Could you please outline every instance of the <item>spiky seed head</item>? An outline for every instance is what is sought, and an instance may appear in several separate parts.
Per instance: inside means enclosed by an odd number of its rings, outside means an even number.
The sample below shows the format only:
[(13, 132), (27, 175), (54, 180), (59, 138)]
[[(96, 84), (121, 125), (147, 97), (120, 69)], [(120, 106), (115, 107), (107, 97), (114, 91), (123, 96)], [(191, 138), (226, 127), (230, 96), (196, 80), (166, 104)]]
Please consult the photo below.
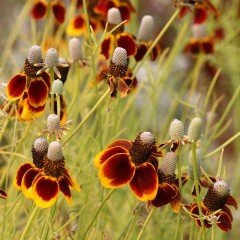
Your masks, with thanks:
[(33, 146), (36, 151), (39, 152), (46, 152), (48, 148), (48, 141), (44, 138), (40, 137), (42, 138), (37, 138), (34, 142)]
[(126, 66), (128, 62), (127, 59), (127, 52), (124, 48), (118, 47), (114, 50), (114, 51), (112, 59), (112, 61), (115, 65), (122, 66)]
[(216, 181), (213, 185), (213, 188), (216, 193), (219, 197), (224, 197), (228, 195), (229, 195), (230, 191), (228, 184), (224, 181), (222, 180), (218, 180), (220, 181)]
[(61, 80), (57, 79), (58, 80), (54, 80), (52, 84), (52, 89), (51, 93), (54, 94), (61, 94), (59, 95), (63, 94), (63, 88), (64, 90), (63, 82)]
[(192, 27), (192, 31), (193, 37), (198, 39), (201, 38), (205, 37), (206, 35), (206, 25), (204, 24), (193, 24)]
[(54, 141), (50, 143), (49, 146), (47, 154), (47, 158), (53, 161), (55, 161), (62, 160), (63, 158), (62, 147), (61, 143), (57, 141)]
[[(197, 178), (199, 179), (201, 177), (202, 173), (201, 168), (203, 164), (203, 155), (201, 149), (197, 149), (196, 152), (196, 162)], [(192, 152), (193, 151), (189, 152), (188, 159), (188, 171), (189, 175), (192, 180), (194, 179), (193, 161), (193, 157)]]
[(139, 138), (142, 144), (143, 143), (145, 145), (151, 145), (155, 143), (155, 139), (152, 133), (150, 132), (144, 132), (140, 134)]
[(45, 63), (46, 67), (53, 68), (58, 66), (59, 62), (59, 55), (57, 50), (53, 48), (50, 48), (49, 50), (48, 48), (45, 59)]
[(59, 57), (59, 63), (62, 64), (67, 64), (67, 62), (65, 58), (61, 57)]
[(183, 139), (184, 133), (184, 126), (182, 122), (177, 119), (176, 119), (172, 121), (170, 125), (169, 131), (170, 137), (173, 140), (179, 140)]
[(41, 63), (43, 62), (42, 53), (41, 47), (37, 45), (32, 46), (29, 50), (28, 56), (27, 58), (29, 62), (29, 63), (33, 65), (37, 63)]
[(73, 61), (77, 61), (82, 59), (82, 55), (81, 44), (80, 40), (77, 38), (71, 38), (69, 41), (69, 51), (70, 57)]
[(60, 117), (58, 115), (54, 114), (50, 114), (47, 119), (47, 126), (48, 130), (52, 131), (56, 131), (60, 129)]
[(195, 117), (195, 119), (194, 117), (190, 123), (188, 130), (188, 136), (191, 140), (196, 141), (200, 139), (202, 132), (202, 127), (203, 123), (201, 118), (197, 117)]
[(118, 8), (112, 7), (114, 8), (111, 8), (108, 10), (107, 17), (108, 22), (111, 24), (117, 25), (121, 23), (122, 21), (121, 13), (120, 12)]
[(177, 155), (173, 152), (170, 152), (166, 153), (161, 163), (160, 162), (160, 167), (159, 167), (162, 173), (167, 176), (172, 176), (176, 173), (175, 172), (177, 161)]
[(153, 17), (149, 15), (146, 15), (142, 18), (138, 33), (138, 40), (143, 41), (151, 41), (153, 39), (154, 31), (154, 21)]

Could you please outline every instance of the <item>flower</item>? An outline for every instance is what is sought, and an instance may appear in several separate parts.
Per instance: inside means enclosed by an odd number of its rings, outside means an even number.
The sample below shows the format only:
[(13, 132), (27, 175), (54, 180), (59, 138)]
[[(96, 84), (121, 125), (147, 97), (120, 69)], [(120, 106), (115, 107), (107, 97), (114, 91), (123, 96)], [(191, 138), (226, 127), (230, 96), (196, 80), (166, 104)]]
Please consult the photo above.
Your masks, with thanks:
[(47, 208), (52, 206), (56, 202), (59, 192), (61, 191), (65, 197), (68, 203), (72, 202), (71, 192), (70, 188), (74, 188), (75, 190), (80, 191), (80, 187), (76, 181), (71, 177), (68, 171), (65, 167), (65, 160), (62, 152), (62, 148), (61, 143), (56, 141), (52, 142), (48, 145), (47, 140), (43, 138), (40, 138), (35, 141), (32, 149), (33, 163), (26, 163), (20, 166), (18, 170), (14, 181), (14, 185), (18, 190), (22, 190), (25, 196), (33, 199), (37, 206), (43, 208)]
[[(153, 206), (158, 207), (160, 207), (170, 203), (172, 208), (174, 212), (178, 213), (180, 211), (181, 203), (180, 195), (179, 190), (179, 182), (176, 176), (175, 172), (177, 160), (177, 155), (173, 152), (170, 152), (166, 153), (162, 161), (158, 170), (158, 189), (156, 197), (150, 202)], [(186, 178), (183, 177), (182, 185), (186, 183)]]
[[(134, 57), (136, 61), (141, 61), (143, 58), (145, 54), (146, 54), (152, 43), (154, 35), (154, 21), (153, 17), (149, 15), (146, 15), (142, 18), (141, 23), (139, 29), (136, 43), (137, 45), (137, 51)], [(160, 52), (160, 48), (158, 44), (152, 49), (152, 50), (150, 53), (150, 58), (152, 61), (156, 60), (157, 57)]]
[(64, 3), (60, 0), (52, 0), (51, 3), (49, 3), (45, 0), (35, 0), (30, 14), (32, 18), (36, 19), (34, 20), (39, 20), (44, 18), (47, 14), (47, 8), (50, 7), (52, 11), (55, 20), (58, 24), (62, 24), (65, 20), (66, 7), (65, 7)]
[(98, 175), (102, 185), (107, 188), (119, 188), (128, 184), (136, 197), (142, 201), (149, 201), (154, 199), (157, 193), (158, 187), (158, 179), (157, 174), (158, 162), (157, 157), (161, 156), (161, 152), (158, 151), (154, 137), (151, 132), (144, 132), (137, 135), (136, 139), (132, 142), (124, 139), (117, 140), (112, 143), (97, 155), (94, 161), (95, 166), (98, 168)]
[(49, 74), (45, 72), (41, 72), (41, 74), (37, 75), (39, 68), (33, 65), (37, 62), (43, 62), (42, 56), (42, 52), (40, 47), (35, 45), (31, 47), (29, 51), (28, 56), (25, 61), (24, 69), (19, 73), (10, 79), (7, 85), (6, 90), (7, 97), (9, 101), (16, 101), (18, 106), (17, 108), (18, 114), (19, 119), (29, 121), (27, 120), (32, 120), (33, 117), (37, 117), (41, 115), (45, 109), (45, 105), (47, 101), (50, 90), (50, 78)]
[[(107, 60), (110, 56), (115, 47), (120, 47), (125, 49), (127, 53), (127, 56), (133, 56), (137, 53), (137, 48), (134, 37), (131, 34), (124, 32), (124, 28), (123, 25), (111, 33), (107, 38), (105, 38), (101, 45), (101, 54), (103, 54)], [(119, 9), (115, 8), (110, 8), (108, 11), (108, 16), (107, 14), (108, 20), (108, 30), (111, 30), (115, 27), (122, 22), (121, 14), (120, 13)]]
[(130, 69), (128, 67), (128, 61), (127, 54), (126, 50), (120, 47), (117, 47), (114, 51), (114, 53), (109, 65), (107, 77), (107, 82), (110, 88), (110, 95), (115, 98), (117, 95), (118, 91), (121, 97), (126, 97), (133, 88), (136, 87), (137, 81), (135, 77), (132, 77), (132, 73)]
[[(219, 228), (223, 231), (227, 231), (231, 230), (231, 225), (233, 218), (230, 209), (226, 205), (234, 206), (237, 210), (237, 202), (230, 194), (229, 186), (225, 181), (221, 180), (216, 180), (209, 188), (201, 204), (201, 209), (204, 216), (203, 221), (205, 228), (211, 228), (213, 223), (216, 223)], [(201, 222), (199, 216), (198, 203), (194, 203), (187, 207), (190, 209), (191, 217), (196, 220), (197, 226), (201, 227)]]

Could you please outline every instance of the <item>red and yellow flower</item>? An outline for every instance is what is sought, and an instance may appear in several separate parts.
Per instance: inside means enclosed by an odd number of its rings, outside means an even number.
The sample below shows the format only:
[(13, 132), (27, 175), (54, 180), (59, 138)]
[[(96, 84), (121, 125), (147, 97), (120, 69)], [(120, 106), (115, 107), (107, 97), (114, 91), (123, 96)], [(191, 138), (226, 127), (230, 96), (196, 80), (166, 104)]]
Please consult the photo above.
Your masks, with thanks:
[(98, 170), (98, 174), (102, 185), (107, 188), (119, 188), (128, 184), (136, 197), (142, 201), (148, 201), (153, 200), (156, 196), (158, 188), (158, 179), (157, 174), (158, 162), (157, 157), (161, 156), (161, 152), (158, 152), (155, 140), (153, 136), (150, 132), (144, 132), (139, 134), (133, 142), (124, 139), (116, 140), (105, 149), (99, 153), (95, 159), (94, 163)]

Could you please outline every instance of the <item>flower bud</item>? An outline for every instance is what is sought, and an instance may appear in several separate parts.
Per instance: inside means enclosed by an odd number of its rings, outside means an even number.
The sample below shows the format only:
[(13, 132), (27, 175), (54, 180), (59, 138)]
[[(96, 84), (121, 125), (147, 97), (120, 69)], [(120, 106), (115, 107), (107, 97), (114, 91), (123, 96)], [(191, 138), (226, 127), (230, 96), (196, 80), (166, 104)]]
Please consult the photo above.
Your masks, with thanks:
[(54, 161), (58, 161), (63, 159), (62, 146), (60, 142), (54, 141), (50, 143), (49, 146), (47, 154), (47, 158), (50, 160)]
[(54, 114), (50, 114), (47, 119), (47, 127), (49, 131), (56, 131), (60, 129), (60, 117), (58, 115)]
[(169, 130), (171, 140), (179, 140), (183, 139), (184, 133), (184, 126), (182, 122), (177, 119), (175, 119), (175, 120), (171, 122)]
[(81, 44), (80, 40), (77, 38), (71, 38), (69, 41), (69, 50), (70, 56), (73, 61), (77, 61), (82, 59), (82, 55)]
[[(203, 163), (203, 155), (201, 149), (197, 149), (196, 152), (196, 167), (197, 179), (199, 179), (200, 178), (202, 174), (201, 167)], [(189, 151), (188, 160), (188, 171), (190, 178), (190, 179), (194, 180), (194, 173), (193, 166), (194, 168), (193, 161), (192, 150), (190, 153)]]
[(56, 49), (52, 48), (50, 49), (48, 49), (46, 55), (45, 59), (45, 63), (46, 67), (53, 68), (58, 66), (59, 62), (59, 58), (58, 51)]
[(138, 35), (137, 39), (141, 41), (151, 41), (153, 39), (154, 29), (154, 20), (152, 16), (148, 15), (147, 15), (142, 18), (138, 33)]
[(28, 56), (27, 58), (30, 64), (34, 65), (36, 63), (41, 63), (43, 62), (42, 53), (41, 47), (37, 45), (32, 46), (29, 50)]
[(61, 80), (57, 79), (58, 80), (54, 80), (52, 84), (52, 89), (51, 94), (59, 94), (59, 95), (63, 94), (63, 88), (64, 90), (63, 82)]
[(114, 8), (110, 8), (108, 11), (107, 16), (107, 20), (110, 24), (117, 25), (121, 23), (122, 21), (121, 13), (120, 12), (118, 8), (112, 7)]
[(127, 52), (124, 48), (118, 47), (114, 50), (114, 51), (112, 59), (112, 61), (115, 65), (120, 66), (126, 66), (128, 63), (127, 56)]
[(159, 168), (164, 175), (167, 176), (172, 176), (176, 173), (175, 172), (177, 161), (177, 155), (173, 152), (167, 152), (164, 157), (161, 163), (160, 162), (160, 166)]
[(201, 119), (199, 117), (195, 117), (195, 119), (194, 117), (190, 123), (188, 130), (188, 135), (191, 140), (196, 141), (200, 139), (202, 132), (202, 124), (203, 124)]

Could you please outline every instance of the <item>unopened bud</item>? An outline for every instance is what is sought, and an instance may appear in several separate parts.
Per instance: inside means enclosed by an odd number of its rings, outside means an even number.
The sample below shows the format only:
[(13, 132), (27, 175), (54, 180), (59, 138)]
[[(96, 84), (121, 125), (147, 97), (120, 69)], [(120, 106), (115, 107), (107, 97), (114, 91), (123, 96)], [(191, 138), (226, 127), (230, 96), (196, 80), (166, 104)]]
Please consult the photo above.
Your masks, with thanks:
[(70, 56), (73, 61), (77, 61), (82, 59), (82, 55), (81, 44), (80, 40), (77, 38), (71, 38), (69, 41), (69, 50)]
[(108, 22), (111, 24), (117, 25), (121, 23), (122, 21), (121, 13), (120, 12), (118, 8), (112, 7), (114, 8), (111, 8), (108, 10), (107, 17)]
[(154, 20), (152, 16), (148, 15), (147, 15), (142, 18), (138, 33), (138, 40), (143, 41), (151, 41), (153, 39), (154, 29)]
[(202, 132), (202, 124), (203, 124), (201, 119), (199, 117), (195, 117), (190, 123), (188, 130), (188, 136), (191, 140), (196, 141), (200, 139)]
[(177, 119), (175, 119), (175, 120), (171, 122), (169, 130), (170, 136), (171, 139), (174, 140), (181, 140), (183, 138), (184, 134), (184, 126), (182, 122)]
[(47, 158), (53, 161), (54, 161), (62, 160), (63, 159), (62, 146), (60, 142), (54, 141), (50, 143), (49, 146), (47, 154)]
[(57, 79), (58, 80), (54, 80), (52, 84), (52, 89), (51, 93), (54, 94), (61, 94), (59, 95), (63, 94), (63, 88), (64, 90), (63, 82), (61, 80)]

